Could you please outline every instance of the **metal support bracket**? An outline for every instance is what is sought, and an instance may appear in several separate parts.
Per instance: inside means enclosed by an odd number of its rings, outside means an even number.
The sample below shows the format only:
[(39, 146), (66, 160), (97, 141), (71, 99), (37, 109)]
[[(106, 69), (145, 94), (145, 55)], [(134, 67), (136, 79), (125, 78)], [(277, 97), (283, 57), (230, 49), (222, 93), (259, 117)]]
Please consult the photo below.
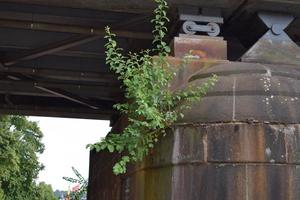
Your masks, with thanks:
[(217, 36), (220, 34), (220, 24), (224, 24), (222, 23), (224, 22), (222, 17), (218, 17), (201, 15), (193, 15), (181, 14), (180, 16), (180, 20), (185, 21), (183, 24), (182, 28), (185, 34), (193, 35), (197, 33), (198, 32), (206, 33), (207, 35), (216, 37)]
[(300, 49), (297, 44), (292, 41), (285, 31), (285, 30), (290, 24), (294, 19), (294, 17), (289, 15), (283, 14), (262, 12), (258, 14), (258, 15), (261, 20), (269, 29), (252, 47), (242, 56), (241, 60), (245, 62), (275, 63), (276, 64), (292, 64), (299, 65), (300, 61)]

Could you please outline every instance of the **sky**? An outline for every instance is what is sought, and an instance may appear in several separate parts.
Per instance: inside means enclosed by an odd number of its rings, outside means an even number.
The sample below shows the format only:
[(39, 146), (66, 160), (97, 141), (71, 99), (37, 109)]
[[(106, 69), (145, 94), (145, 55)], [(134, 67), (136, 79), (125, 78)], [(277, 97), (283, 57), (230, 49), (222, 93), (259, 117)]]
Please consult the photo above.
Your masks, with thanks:
[(85, 148), (87, 144), (94, 143), (98, 141), (108, 133), (110, 129), (109, 125), (109, 121), (74, 119), (60, 118), (38, 117), (29, 117), (30, 120), (39, 122), (39, 126), (44, 135), (42, 141), (45, 145), (45, 150), (43, 154), (39, 156), (39, 161), (44, 164), (45, 168), (39, 175), (38, 182), (42, 181), (52, 185), (53, 190), (59, 189), (60, 190), (67, 190), (70, 184), (61, 178), (65, 176), (70, 177), (76, 177), (71, 169), (73, 165), (84, 177), (88, 178), (89, 162), (89, 150)]

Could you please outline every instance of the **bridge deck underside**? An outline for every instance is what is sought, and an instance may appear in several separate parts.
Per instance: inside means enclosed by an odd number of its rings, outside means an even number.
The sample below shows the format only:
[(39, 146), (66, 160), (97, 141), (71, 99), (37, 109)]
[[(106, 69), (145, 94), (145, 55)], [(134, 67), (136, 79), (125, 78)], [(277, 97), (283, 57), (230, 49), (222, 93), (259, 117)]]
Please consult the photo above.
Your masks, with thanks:
[[(123, 99), (123, 95), (119, 82), (105, 64), (104, 45), (104, 27), (109, 24), (117, 34), (120, 46), (127, 52), (151, 47), (151, 28), (150, 22), (152, 5), (151, 1), (113, 1), (108, 4), (104, 1), (87, 0), (81, 5), (79, 0), (66, 1), (16, 0), (5, 1), (0, 0), (0, 114), (16, 114), (82, 118), (111, 119), (116, 114), (112, 107), (114, 103)], [(211, 1), (171, 1), (170, 19), (171, 19), (169, 40), (178, 33), (177, 5), (192, 6), (191, 8), (216, 6), (221, 9), (225, 20), (223, 36), (231, 41), (232, 37), (242, 40), (252, 36), (249, 31), (242, 32), (244, 24), (251, 23), (253, 14), (259, 9), (264, 9), (278, 10), (292, 13), (296, 15), (300, 14), (300, 3), (296, 1), (260, 1), (261, 8), (257, 8), (252, 1), (223, 1), (219, 0)], [(295, 21), (289, 30), (290, 36), (296, 41), (300, 41), (300, 34), (299, 21)], [(233, 49), (237, 55), (241, 54), (242, 50)], [(267, 5), (272, 3), (272, 7)]]

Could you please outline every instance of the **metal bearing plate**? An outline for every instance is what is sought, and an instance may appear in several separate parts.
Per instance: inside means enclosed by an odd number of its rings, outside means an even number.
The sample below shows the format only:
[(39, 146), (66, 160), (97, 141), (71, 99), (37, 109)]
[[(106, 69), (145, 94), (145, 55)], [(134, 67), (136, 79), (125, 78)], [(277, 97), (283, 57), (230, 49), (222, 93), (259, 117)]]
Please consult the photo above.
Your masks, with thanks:
[(197, 25), (195, 22), (191, 21), (186, 21), (185, 23), (184, 21), (183, 27), (182, 25), (184, 33), (188, 34), (193, 35), (197, 32), (195, 31), (193, 31), (193, 27)]
[(207, 32), (208, 35), (211, 36), (215, 37), (219, 35), (220, 33), (220, 26), (218, 24), (214, 23), (209, 23), (206, 25), (211, 27), (211, 32)]

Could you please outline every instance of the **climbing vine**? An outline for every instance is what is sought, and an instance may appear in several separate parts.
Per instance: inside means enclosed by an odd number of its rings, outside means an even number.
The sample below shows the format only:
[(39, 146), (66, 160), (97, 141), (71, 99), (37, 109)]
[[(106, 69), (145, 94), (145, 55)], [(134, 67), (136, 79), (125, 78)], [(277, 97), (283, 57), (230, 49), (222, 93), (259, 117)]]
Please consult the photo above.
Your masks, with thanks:
[[(166, 25), (169, 20), (166, 12), (168, 6), (165, 0), (155, 0), (157, 7), (154, 11), (154, 17), (151, 22), (154, 24), (153, 34), (154, 38), (153, 42), (154, 48), (149, 50), (145, 50), (139, 53), (130, 53), (126, 56), (122, 54), (123, 49), (119, 48), (115, 39), (115, 35), (111, 32), (109, 27), (105, 27), (107, 43), (105, 44), (106, 52), (106, 62), (114, 72), (118, 75), (118, 79), (123, 83), (123, 87), (125, 91), (126, 102), (114, 105), (114, 108), (123, 114), (128, 117), (129, 124), (122, 133), (110, 134), (99, 142), (88, 146), (92, 149), (94, 149), (98, 152), (104, 150), (111, 152), (115, 152), (122, 153), (122, 158), (113, 166), (113, 171), (116, 175), (121, 174), (126, 172), (126, 167), (129, 162), (135, 162), (140, 161), (145, 157), (158, 141), (161, 136), (166, 134), (166, 129), (179, 119), (183, 117), (183, 110), (188, 109), (187, 102), (199, 101), (204, 94), (216, 83), (216, 76), (211, 77), (208, 81), (199, 86), (190, 86), (184, 90), (174, 91), (170, 89), (171, 82), (176, 75), (175, 69), (168, 64), (167, 59), (170, 49), (164, 40), (167, 33), (167, 29)], [(157, 55), (155, 58), (151, 55)]]
[(71, 168), (76, 176), (76, 178), (67, 177), (63, 177), (63, 179), (72, 184), (78, 184), (79, 186), (77, 190), (72, 192), (70, 195), (71, 199), (78, 200), (80, 200), (85, 194), (86, 196), (87, 190), (88, 182), (78, 171), (78, 170), (73, 167)]

